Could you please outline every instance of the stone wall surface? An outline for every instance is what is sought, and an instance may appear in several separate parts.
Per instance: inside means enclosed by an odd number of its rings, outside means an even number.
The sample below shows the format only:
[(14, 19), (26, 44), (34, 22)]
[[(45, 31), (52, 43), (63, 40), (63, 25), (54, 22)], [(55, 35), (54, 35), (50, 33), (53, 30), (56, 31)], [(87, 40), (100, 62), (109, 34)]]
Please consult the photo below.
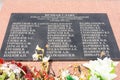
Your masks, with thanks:
[[(1, 47), (4, 37), (9, 20), (11, 13), (107, 13), (108, 17), (109, 17), (110, 23), (112, 28), (118, 45), (120, 50), (120, 34), (119, 36), (120, 29), (120, 0), (5, 0), (4, 3), (0, 12), (0, 47)], [(81, 63), (81, 64), (85, 62), (86, 61), (66, 61), (68, 62), (60, 61), (56, 61), (52, 63), (52, 68), (55, 69), (56, 74), (57, 74), (59, 69), (69, 65), (70, 64)], [(39, 62), (23, 62), (23, 64), (32, 65), (36, 65), (36, 66), (38, 69), (40, 65)], [(118, 76), (115, 80), (119, 80), (120, 78), (120, 65), (119, 63), (116, 69), (116, 74), (117, 72)]]

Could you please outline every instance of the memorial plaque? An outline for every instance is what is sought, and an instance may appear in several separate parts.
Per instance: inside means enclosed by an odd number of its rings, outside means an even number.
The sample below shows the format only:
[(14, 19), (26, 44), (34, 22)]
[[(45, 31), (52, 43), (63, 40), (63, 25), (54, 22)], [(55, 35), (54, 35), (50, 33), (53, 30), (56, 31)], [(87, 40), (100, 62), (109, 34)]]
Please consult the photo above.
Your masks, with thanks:
[(52, 61), (53, 60), (84, 60), (95, 59), (100, 56), (101, 51), (103, 51), (107, 54), (105, 55), (114, 59), (120, 59), (120, 54), (115, 38), (113, 33), (108, 19), (107, 14), (103, 13), (12, 13), (10, 19), (6, 33), (2, 46), (0, 56), (5, 59), (8, 60), (14, 59), (15, 60), (32, 60), (32, 56), (35, 52), (36, 45), (39, 45), (39, 47), (45, 49), (44, 56), (50, 56)]

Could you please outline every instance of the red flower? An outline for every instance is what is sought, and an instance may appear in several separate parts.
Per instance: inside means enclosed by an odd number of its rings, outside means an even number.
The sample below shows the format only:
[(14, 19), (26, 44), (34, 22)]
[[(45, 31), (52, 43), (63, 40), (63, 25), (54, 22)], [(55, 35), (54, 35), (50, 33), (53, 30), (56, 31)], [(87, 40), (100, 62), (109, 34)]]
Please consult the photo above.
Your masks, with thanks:
[(23, 65), (19, 62), (15, 64), (19, 67), (20, 67)]
[(26, 74), (25, 77), (27, 80), (32, 80), (33, 75), (32, 74), (31, 72), (30, 72)]
[(39, 72), (38, 73), (37, 71), (35, 76), (38, 78), (42, 77), (41, 76)]
[(42, 74), (44, 78), (44, 80), (46, 80), (50, 77), (49, 76), (46, 71), (43, 71)]
[(12, 59), (11, 64), (15, 64), (16, 62), (17, 61), (13, 60)]
[(50, 76), (52, 77), (49, 77), (49, 80), (55, 80), (54, 77)]
[(3, 64), (5, 62), (4, 59), (0, 58), (0, 64)]
[(49, 78), (49, 75), (47, 73), (44, 77), (45, 80)]
[(42, 72), (42, 73), (44, 77), (47, 73), (45, 71)]
[(27, 66), (22, 66), (22, 70), (23, 69), (26, 74), (27, 72)]

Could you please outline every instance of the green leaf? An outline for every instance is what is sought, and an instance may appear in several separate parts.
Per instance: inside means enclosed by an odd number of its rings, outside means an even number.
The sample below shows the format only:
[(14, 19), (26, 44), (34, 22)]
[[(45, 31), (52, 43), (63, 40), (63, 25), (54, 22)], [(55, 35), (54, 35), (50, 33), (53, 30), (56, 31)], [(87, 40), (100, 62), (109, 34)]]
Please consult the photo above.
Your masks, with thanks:
[(115, 73), (115, 69), (111, 69), (113, 70), (109, 73)]
[(11, 80), (15, 80), (15, 74), (12, 72), (9, 79)]
[(2, 73), (4, 74), (0, 75), (0, 80), (4, 80), (6, 76), (6, 73)]
[(66, 78), (66, 80), (74, 80), (71, 75), (68, 75)]

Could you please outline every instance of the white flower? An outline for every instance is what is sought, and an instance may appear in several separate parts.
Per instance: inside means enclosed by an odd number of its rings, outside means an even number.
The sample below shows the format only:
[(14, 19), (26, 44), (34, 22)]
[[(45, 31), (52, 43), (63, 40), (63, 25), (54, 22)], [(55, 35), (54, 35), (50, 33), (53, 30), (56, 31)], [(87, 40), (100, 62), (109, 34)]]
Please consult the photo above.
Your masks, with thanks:
[(118, 63), (114, 62), (109, 58), (105, 57), (107, 58), (102, 59), (104, 60), (98, 58), (97, 60), (91, 61), (88, 63), (83, 64), (84, 66), (90, 69), (92, 77), (93, 76), (99, 76), (103, 78), (101, 79), (108, 80), (113, 80), (116, 76), (116, 74), (111, 72), (114, 71), (115, 67)]
[(62, 80), (66, 80), (64, 79), (69, 75), (69, 71), (67, 70), (63, 70), (61, 73)]
[(72, 75), (72, 77), (74, 80), (78, 80), (80, 79), (76, 76)]
[(33, 60), (37, 61), (39, 59), (39, 55), (36, 53), (32, 55)]
[(50, 60), (50, 56), (46, 57), (44, 57), (42, 61), (44, 62), (48, 62)]
[(59, 80), (59, 78), (55, 77), (54, 78), (55, 80)]
[(113, 73), (103, 73), (105, 74), (101, 74), (102, 78), (105, 80), (113, 80), (116, 76), (117, 78), (117, 75)]
[(44, 49), (42, 49), (41, 46), (40, 48), (38, 44), (36, 47), (36, 50), (41, 50), (44, 54)]
[(9, 76), (13, 73), (18, 74), (20, 74), (21, 70), (17, 65), (9, 63), (6, 63), (2, 64), (2, 66), (0, 68), (2, 70)]
[(10, 64), (9, 67), (14, 73), (19, 74), (20, 74), (21, 70), (18, 66), (14, 64)]
[(100, 80), (100, 78), (98, 78), (94, 75), (95, 76), (91, 76), (89, 80)]

